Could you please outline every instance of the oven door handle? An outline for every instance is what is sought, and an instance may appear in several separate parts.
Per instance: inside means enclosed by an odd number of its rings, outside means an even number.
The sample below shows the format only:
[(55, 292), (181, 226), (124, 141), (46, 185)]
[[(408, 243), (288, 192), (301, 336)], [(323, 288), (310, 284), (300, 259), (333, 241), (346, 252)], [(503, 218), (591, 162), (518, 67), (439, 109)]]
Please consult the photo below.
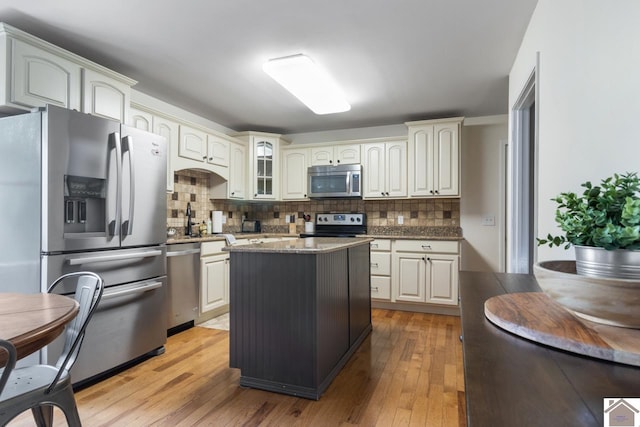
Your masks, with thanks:
[(114, 290), (112, 291), (106, 290), (102, 296), (102, 300), (106, 300), (119, 297), (142, 293), (156, 289), (162, 287), (162, 282), (152, 282), (139, 287), (132, 288), (124, 290)]
[(123, 254), (119, 254), (107, 255), (84, 257), (74, 258), (68, 258), (67, 261), (69, 265), (79, 265), (123, 260), (128, 260), (134, 258), (142, 258), (158, 256), (163, 254), (163, 251), (159, 250), (150, 250), (152, 251), (135, 252)]

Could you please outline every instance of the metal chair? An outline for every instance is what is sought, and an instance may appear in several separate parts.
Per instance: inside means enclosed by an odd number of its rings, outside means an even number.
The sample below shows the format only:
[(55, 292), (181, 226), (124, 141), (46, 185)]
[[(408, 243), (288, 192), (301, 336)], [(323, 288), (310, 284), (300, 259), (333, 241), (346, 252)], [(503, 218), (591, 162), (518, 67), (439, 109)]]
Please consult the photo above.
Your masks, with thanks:
[(17, 353), (15, 348), (11, 342), (6, 340), (0, 340), (0, 347), (6, 351), (7, 355), (7, 360), (0, 376), (0, 395), (8, 380), (9, 376), (14, 368), (16, 363), (17, 357)]
[(80, 349), (86, 328), (102, 296), (104, 288), (104, 280), (98, 275), (91, 272), (74, 272), (62, 276), (55, 280), (48, 288), (48, 292), (52, 291), (60, 284), (66, 280), (77, 279), (76, 291), (74, 297), (80, 306), (78, 314), (65, 328), (65, 336), (64, 349), (55, 366), (45, 365), (37, 365), (16, 369), (9, 373), (7, 383), (0, 393), (0, 425), (5, 425), (16, 416), (26, 410), (31, 409), (37, 425), (49, 427), (53, 424), (53, 405), (58, 406), (65, 415), (68, 425), (72, 427), (81, 426), (80, 420), (74, 396), (69, 372), (74, 364)]

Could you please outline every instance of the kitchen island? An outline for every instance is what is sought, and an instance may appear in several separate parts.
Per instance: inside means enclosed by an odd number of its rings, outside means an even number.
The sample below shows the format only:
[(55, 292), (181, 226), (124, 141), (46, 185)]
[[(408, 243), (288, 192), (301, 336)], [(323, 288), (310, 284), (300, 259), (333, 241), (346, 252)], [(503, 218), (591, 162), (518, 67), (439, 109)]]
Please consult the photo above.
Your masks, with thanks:
[(293, 395), (317, 400), (371, 331), (370, 268), (369, 242), (373, 239), (363, 238), (302, 238), (294, 240), (226, 247), (230, 254), (230, 366), (241, 370), (240, 385)]

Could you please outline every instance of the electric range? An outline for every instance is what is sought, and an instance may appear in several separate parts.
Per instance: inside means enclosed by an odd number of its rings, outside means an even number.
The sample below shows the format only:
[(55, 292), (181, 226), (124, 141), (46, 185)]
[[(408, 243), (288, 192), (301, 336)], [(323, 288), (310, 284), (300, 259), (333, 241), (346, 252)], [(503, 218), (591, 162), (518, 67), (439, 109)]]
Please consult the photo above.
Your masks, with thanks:
[(299, 237), (355, 237), (358, 235), (363, 235), (367, 233), (366, 214), (362, 213), (315, 213), (315, 229), (313, 233), (301, 233)]

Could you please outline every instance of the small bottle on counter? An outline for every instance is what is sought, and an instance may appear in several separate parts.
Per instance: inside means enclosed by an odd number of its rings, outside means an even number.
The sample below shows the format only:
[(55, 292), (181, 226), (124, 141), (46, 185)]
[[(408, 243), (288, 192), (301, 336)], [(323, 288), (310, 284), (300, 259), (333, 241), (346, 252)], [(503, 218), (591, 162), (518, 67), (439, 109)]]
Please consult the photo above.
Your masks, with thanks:
[(212, 223), (211, 218), (208, 218), (206, 224), (206, 233), (208, 234), (212, 234)]

